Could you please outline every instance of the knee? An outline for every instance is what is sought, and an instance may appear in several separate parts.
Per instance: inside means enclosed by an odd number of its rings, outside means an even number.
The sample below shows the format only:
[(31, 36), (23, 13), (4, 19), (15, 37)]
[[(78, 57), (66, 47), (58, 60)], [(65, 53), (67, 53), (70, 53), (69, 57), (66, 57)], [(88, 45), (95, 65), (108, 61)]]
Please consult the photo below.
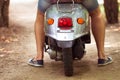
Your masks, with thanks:
[(42, 11), (38, 10), (37, 13), (37, 18), (41, 18), (44, 17), (44, 13)]
[(36, 22), (40, 22), (39, 23), (42, 21), (43, 23), (44, 17), (44, 13), (42, 13), (42, 12), (38, 10), (36, 16)]
[(89, 13), (92, 19), (93, 18), (101, 18), (102, 16), (102, 14), (99, 7), (94, 10), (90, 12)]

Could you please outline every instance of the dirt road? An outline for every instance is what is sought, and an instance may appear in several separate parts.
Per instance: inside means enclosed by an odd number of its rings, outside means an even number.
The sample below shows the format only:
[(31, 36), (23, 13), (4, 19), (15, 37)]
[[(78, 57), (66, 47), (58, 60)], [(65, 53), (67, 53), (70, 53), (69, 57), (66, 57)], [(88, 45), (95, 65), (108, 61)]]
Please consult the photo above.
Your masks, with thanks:
[(10, 25), (11, 25), (10, 29), (8, 29), (0, 28), (0, 80), (120, 80), (120, 54), (120, 29), (119, 24), (113, 25), (107, 25), (110, 26), (106, 28), (106, 29), (105, 50), (106, 54), (112, 56), (115, 62), (110, 65), (103, 67), (98, 67), (97, 64), (97, 54), (95, 43), (93, 39), (91, 44), (86, 45), (87, 48), (86, 49), (87, 52), (83, 59), (80, 61), (75, 61), (74, 64), (74, 74), (72, 77), (68, 77), (64, 76), (63, 63), (61, 62), (56, 62), (52, 60), (50, 60), (48, 55), (49, 54), (45, 53), (45, 66), (42, 68), (37, 68), (27, 65), (27, 62), (29, 58), (33, 57), (36, 53), (35, 41), (34, 36), (34, 26), (33, 28), (36, 12), (36, 1), (34, 0), (22, 0), (18, 1), (14, 0), (11, 0), (10, 15)]

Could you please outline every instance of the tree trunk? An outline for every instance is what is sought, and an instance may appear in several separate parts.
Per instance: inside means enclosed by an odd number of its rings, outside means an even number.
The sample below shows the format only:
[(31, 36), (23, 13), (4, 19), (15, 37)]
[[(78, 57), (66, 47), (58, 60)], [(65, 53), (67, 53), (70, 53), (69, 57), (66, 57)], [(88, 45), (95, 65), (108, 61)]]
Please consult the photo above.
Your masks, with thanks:
[(111, 24), (118, 23), (118, 1), (116, 0), (104, 0), (105, 13), (106, 13), (107, 22)]
[(0, 27), (8, 27), (9, 25), (9, 6), (10, 0), (0, 0)]

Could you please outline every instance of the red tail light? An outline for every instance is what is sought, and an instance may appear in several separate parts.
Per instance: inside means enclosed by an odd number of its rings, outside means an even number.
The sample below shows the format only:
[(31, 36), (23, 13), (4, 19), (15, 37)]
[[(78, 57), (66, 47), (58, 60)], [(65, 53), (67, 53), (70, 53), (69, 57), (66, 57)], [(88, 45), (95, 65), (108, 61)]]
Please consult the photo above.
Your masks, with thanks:
[(72, 18), (66, 17), (62, 18), (59, 18), (58, 21), (58, 27), (62, 29), (68, 29), (72, 28), (73, 24), (72, 22)]

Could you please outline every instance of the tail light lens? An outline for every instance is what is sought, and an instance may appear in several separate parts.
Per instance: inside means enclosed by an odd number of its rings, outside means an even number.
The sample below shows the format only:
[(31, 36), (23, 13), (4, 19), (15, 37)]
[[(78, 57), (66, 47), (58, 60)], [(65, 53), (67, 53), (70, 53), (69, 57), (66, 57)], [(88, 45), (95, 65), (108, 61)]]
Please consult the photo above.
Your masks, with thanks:
[(59, 18), (58, 21), (58, 27), (62, 29), (68, 29), (72, 28), (73, 25), (72, 18), (66, 17), (62, 18)]

